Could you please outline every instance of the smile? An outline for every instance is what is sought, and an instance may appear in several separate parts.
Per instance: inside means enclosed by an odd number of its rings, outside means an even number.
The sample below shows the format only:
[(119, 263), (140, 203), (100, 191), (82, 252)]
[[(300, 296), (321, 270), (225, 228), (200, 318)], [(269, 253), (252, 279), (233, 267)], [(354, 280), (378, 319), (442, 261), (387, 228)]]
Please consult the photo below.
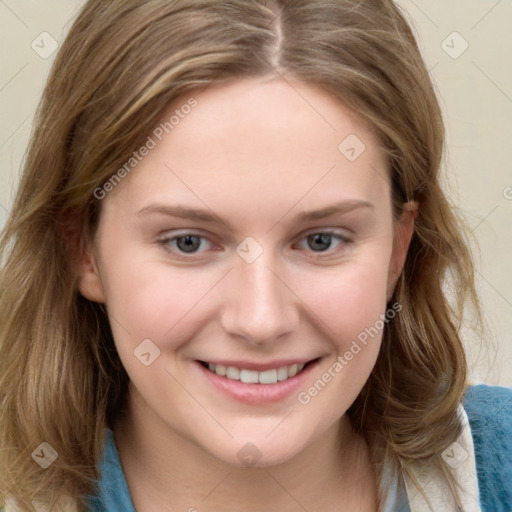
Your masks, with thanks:
[(221, 364), (209, 363), (201, 363), (213, 373), (231, 380), (240, 381), (247, 384), (274, 384), (278, 382), (286, 381), (290, 378), (294, 377), (302, 371), (306, 364), (304, 363), (281, 366), (277, 368), (272, 368), (264, 371), (260, 371), (232, 366), (226, 366)]

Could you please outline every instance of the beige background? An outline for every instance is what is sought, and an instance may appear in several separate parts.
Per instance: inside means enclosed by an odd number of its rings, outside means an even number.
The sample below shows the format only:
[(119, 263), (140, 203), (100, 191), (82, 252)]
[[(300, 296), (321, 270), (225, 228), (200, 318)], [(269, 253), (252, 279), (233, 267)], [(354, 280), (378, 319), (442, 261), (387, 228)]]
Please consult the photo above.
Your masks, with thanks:
[[(398, 0), (412, 21), (428, 66), (438, 89), (447, 122), (448, 138), (446, 164), (447, 190), (474, 233), (480, 247), (477, 280), (487, 323), (485, 339), (481, 340), (469, 330), (464, 333), (471, 364), (471, 381), (512, 386), (512, 144), (510, 140), (512, 136), (512, 2), (502, 0)], [(2, 49), (0, 72), (0, 112), (2, 122), (0, 128), (0, 228), (7, 218), (19, 174), (19, 170), (30, 132), (33, 114), (55, 53), (44, 59), (30, 47), (33, 40), (49, 49), (50, 38), (39, 35), (47, 31), (58, 43), (62, 40), (82, 2), (74, 0), (0, 0), (0, 45)]]

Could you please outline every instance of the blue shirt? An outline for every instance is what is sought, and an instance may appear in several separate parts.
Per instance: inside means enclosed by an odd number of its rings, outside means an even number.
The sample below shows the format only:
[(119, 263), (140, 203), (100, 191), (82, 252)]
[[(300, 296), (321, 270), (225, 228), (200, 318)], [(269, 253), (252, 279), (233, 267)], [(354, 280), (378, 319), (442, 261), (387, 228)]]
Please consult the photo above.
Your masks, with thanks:
[[(480, 496), (480, 505), (483, 512), (512, 512), (512, 389), (496, 386), (478, 385), (468, 387), (463, 402), (470, 424), (473, 440)], [(112, 431), (107, 429), (106, 434), (104, 454), (99, 467), (101, 477), (98, 486), (98, 495), (90, 499), (89, 512), (135, 512), (114, 440)], [(408, 512), (408, 506), (399, 508), (401, 512)]]

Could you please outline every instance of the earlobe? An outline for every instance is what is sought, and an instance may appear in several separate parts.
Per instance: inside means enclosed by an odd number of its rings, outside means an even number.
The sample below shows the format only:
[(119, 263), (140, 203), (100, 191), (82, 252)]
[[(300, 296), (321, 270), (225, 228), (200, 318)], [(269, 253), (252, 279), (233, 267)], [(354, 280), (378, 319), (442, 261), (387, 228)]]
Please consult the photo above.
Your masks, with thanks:
[(93, 252), (88, 249), (82, 255), (79, 265), (79, 274), (78, 289), (83, 296), (88, 299), (95, 302), (105, 303), (105, 297), (103, 287), (96, 260)]
[(390, 301), (393, 294), (397, 283), (403, 269), (414, 230), (415, 221), (418, 216), (418, 204), (414, 201), (410, 201), (404, 204), (403, 212), (400, 218), (396, 223), (394, 231), (393, 249), (389, 268), (387, 294), (387, 300)]

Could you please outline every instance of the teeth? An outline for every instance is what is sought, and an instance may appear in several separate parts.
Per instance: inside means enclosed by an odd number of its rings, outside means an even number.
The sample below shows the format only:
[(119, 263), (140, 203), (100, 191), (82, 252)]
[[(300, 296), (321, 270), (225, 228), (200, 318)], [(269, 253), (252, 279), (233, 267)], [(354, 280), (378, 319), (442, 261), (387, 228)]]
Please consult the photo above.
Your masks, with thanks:
[(238, 380), (244, 383), (274, 384), (279, 381), (284, 381), (297, 375), (304, 368), (305, 364), (295, 364), (288, 366), (281, 367), (260, 372), (254, 370), (242, 369), (230, 366), (227, 367), (219, 364), (208, 363), (209, 370), (216, 374), (227, 378), (231, 380)]
[(259, 372), (250, 370), (242, 369), (240, 372), (240, 380), (245, 383), (258, 383), (258, 376)]
[(279, 367), (277, 371), (277, 380), (280, 381), (286, 380), (288, 377), (288, 368), (286, 367)]
[[(227, 367), (226, 370), (226, 376), (228, 379), (235, 380), (239, 380), (240, 378), (240, 371), (238, 368), (234, 367)], [(216, 373), (216, 367), (213, 371)]]
[(225, 366), (218, 364), (220, 365), (213, 365), (217, 367), (213, 370), (219, 375), (222, 376), (226, 376), (226, 373), (227, 369)]
[(294, 364), (288, 368), (288, 376), (290, 377), (294, 377), (298, 372), (298, 365)]
[(259, 372), (259, 383), (264, 384), (272, 384), (277, 382), (277, 371), (276, 369), (273, 369), (262, 372)]

